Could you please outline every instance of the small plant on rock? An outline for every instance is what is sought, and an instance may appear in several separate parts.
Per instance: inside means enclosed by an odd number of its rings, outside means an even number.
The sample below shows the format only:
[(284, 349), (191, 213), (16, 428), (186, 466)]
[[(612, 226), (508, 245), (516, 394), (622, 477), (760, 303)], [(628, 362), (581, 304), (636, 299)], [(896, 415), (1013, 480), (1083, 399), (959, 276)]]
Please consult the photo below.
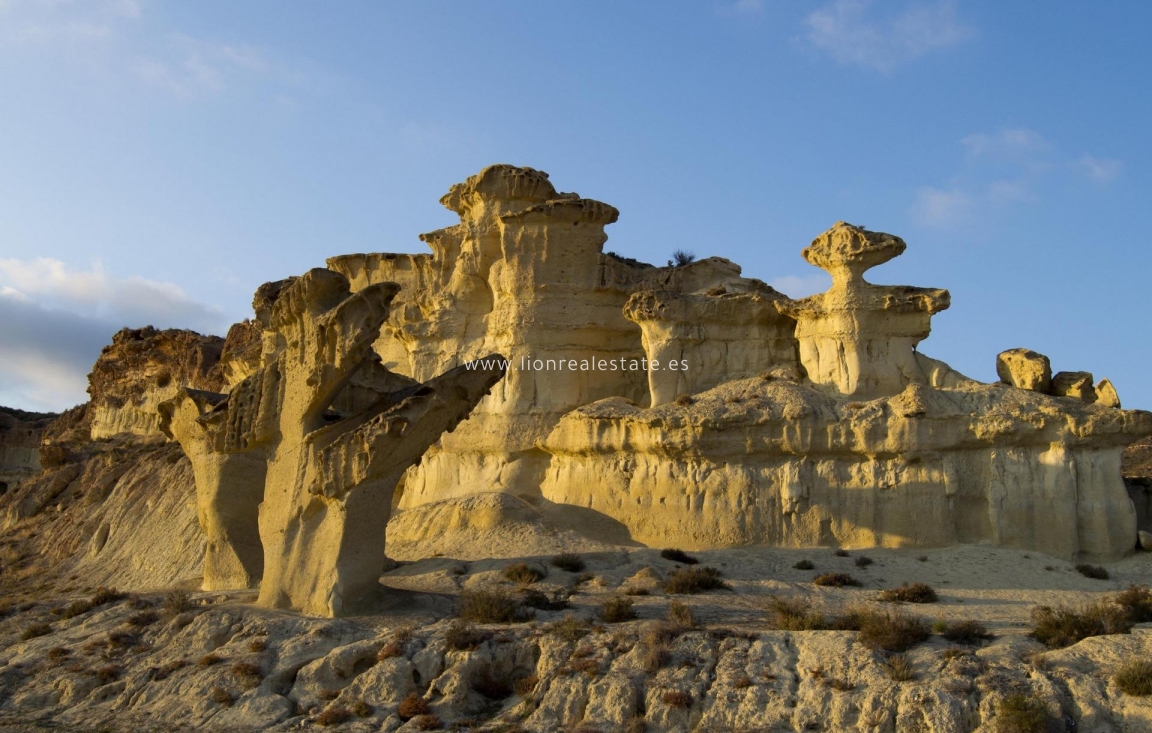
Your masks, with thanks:
[(532, 585), (545, 577), (545, 573), (539, 569), (524, 562), (510, 564), (504, 569), (503, 574), (505, 578), (519, 585)]
[(693, 698), (691, 694), (682, 690), (671, 690), (664, 693), (662, 697), (663, 702), (670, 707), (676, 709), (685, 709), (691, 707), (693, 702)]
[(177, 589), (170, 592), (166, 595), (162, 606), (162, 610), (165, 616), (171, 618), (175, 617), (192, 609), (193, 605), (190, 596), (186, 591)]
[(915, 678), (914, 667), (910, 658), (905, 654), (894, 654), (885, 659), (885, 670), (888, 676), (892, 681), (899, 682), (911, 681)]
[(209, 693), (209, 699), (214, 703), (225, 706), (231, 706), (234, 701), (232, 694), (226, 689), (219, 686), (214, 686)]
[(516, 599), (501, 589), (479, 589), (462, 592), (459, 599), (457, 616), (462, 619), (479, 623), (508, 623), (520, 620), (525, 620), (528, 616)]
[(338, 725), (348, 721), (352, 718), (352, 713), (346, 708), (339, 706), (329, 706), (315, 717), (315, 722), (320, 725), (325, 726)]
[(1110, 576), (1107, 570), (1101, 566), (1094, 566), (1087, 564), (1077, 564), (1075, 567), (1078, 572), (1085, 577), (1093, 579), (1108, 580)]
[(1133, 585), (1115, 596), (1114, 601), (1121, 608), (1132, 623), (1144, 623), (1152, 621), (1152, 592), (1146, 587)]
[(428, 707), (426, 701), (414, 692), (408, 695), (400, 704), (397, 710), (397, 713), (401, 720), (407, 721), (418, 716), (428, 713)]
[(996, 733), (1046, 733), (1052, 721), (1051, 716), (1046, 705), (1036, 697), (1017, 694), (1005, 697), (999, 703), (994, 720), (994, 729)]
[(231, 672), (238, 682), (245, 687), (250, 689), (258, 686), (263, 679), (264, 675), (262, 669), (257, 665), (247, 662), (237, 662), (231, 667)]
[(469, 651), (477, 648), (491, 637), (491, 633), (478, 629), (470, 623), (460, 620), (456, 620), (451, 623), (445, 633), (445, 641), (449, 649), (459, 651)]
[(350, 709), (352, 713), (358, 717), (364, 718), (371, 716), (374, 712), (374, 706), (361, 699), (358, 699), (351, 704)]
[(591, 630), (591, 624), (585, 619), (568, 614), (561, 619), (550, 625), (547, 629), (547, 633), (558, 637), (569, 642), (576, 642), (588, 634)]
[(682, 629), (690, 629), (696, 626), (695, 620), (691, 610), (687, 604), (677, 600), (673, 600), (669, 605), (668, 610), (668, 622)]

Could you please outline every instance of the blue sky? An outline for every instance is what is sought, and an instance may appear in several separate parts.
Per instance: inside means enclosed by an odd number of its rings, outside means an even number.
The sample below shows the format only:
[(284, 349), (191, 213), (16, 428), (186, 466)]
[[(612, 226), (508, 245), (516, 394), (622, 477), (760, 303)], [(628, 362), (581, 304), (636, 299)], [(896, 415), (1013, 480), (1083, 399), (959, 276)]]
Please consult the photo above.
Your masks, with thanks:
[(878, 282), (947, 287), (954, 298), (920, 348), (972, 377), (992, 381), (995, 353), (1019, 345), (1047, 353), (1056, 370), (1083, 370), (1114, 380), (1126, 407), (1152, 408), (1148, 243), (1129, 226), (1148, 211), (1152, 82), (1151, 3), (1034, 3), (880, 0), (530, 3), (526, 2), (161, 2), (145, 0), (0, 0), (0, 405), (56, 410), (83, 400), (87, 369), (116, 328), (150, 323), (219, 333), (248, 314), (251, 294), (260, 283), (302, 272), (336, 253), (427, 250), (416, 236), (454, 221), (436, 201), (451, 184), (496, 161), (548, 170), (557, 188), (611, 203), (622, 211), (606, 249), (660, 264), (677, 248), (726, 257), (794, 297), (821, 290), (827, 280), (799, 257), (800, 248), (839, 219), (905, 237), (908, 253), (869, 275)]

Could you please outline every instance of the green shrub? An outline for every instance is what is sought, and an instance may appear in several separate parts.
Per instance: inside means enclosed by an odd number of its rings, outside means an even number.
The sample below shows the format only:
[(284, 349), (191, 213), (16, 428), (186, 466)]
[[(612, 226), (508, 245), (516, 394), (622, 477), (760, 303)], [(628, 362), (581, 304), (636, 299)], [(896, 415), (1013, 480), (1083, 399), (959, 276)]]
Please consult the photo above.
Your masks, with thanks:
[(730, 587), (721, 578), (721, 572), (715, 568), (704, 566), (672, 570), (664, 584), (665, 592), (671, 594), (697, 594), (711, 590), (724, 589)]

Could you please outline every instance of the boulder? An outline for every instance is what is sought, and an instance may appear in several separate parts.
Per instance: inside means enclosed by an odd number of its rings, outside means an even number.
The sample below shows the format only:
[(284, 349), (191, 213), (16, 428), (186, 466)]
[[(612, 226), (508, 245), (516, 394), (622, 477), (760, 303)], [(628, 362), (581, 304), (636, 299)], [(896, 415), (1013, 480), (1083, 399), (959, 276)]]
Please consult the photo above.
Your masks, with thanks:
[(1121, 408), (1121, 403), (1118, 394), (1114, 386), (1109, 380), (1105, 378), (1100, 381), (1095, 387), (1096, 403), (1106, 407)]
[(1048, 393), (1051, 387), (1052, 375), (1051, 365), (1047, 356), (1028, 349), (1018, 348), (1001, 352), (996, 359), (996, 370), (1001, 382), (1017, 388), (1044, 393)]
[(1071, 397), (1087, 403), (1094, 403), (1098, 399), (1093, 383), (1093, 375), (1088, 372), (1069, 372), (1061, 371), (1052, 377), (1051, 394), (1056, 396)]

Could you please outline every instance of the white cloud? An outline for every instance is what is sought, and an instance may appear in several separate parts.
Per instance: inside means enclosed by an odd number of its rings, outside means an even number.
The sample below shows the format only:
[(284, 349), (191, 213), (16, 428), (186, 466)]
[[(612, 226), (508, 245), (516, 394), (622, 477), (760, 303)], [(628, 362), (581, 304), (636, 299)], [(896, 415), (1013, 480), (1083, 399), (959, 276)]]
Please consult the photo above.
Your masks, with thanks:
[(261, 74), (267, 71), (270, 65), (260, 52), (250, 46), (210, 43), (181, 35), (173, 35), (165, 46), (160, 56), (141, 57), (131, 64), (131, 70), (142, 81), (167, 90), (180, 99), (188, 100), (223, 91), (235, 76)]
[(228, 324), (220, 309), (195, 301), (176, 285), (136, 277), (124, 278), (112, 277), (97, 262), (88, 269), (75, 269), (58, 260), (41, 258), (32, 260), (0, 259), (0, 382), (0, 404), (24, 408), (59, 410), (85, 400), (86, 376), (102, 348), (120, 328), (145, 326), (188, 328), (206, 333), (223, 334)]
[(918, 190), (912, 213), (915, 220), (923, 226), (939, 227), (955, 225), (963, 222), (968, 218), (973, 208), (973, 199), (971, 195), (961, 190), (944, 190), (931, 187), (924, 187)]
[(796, 299), (823, 292), (831, 288), (831, 278), (825, 273), (821, 272), (803, 276), (787, 275), (772, 279), (769, 283), (772, 287), (792, 298)]
[(967, 136), (961, 140), (969, 155), (975, 157), (982, 156), (1005, 157), (1029, 155), (1049, 149), (1049, 144), (1038, 132), (1025, 128), (1003, 128), (995, 133), (975, 133)]
[(1123, 169), (1123, 162), (1117, 159), (1099, 158), (1086, 154), (1077, 161), (1076, 165), (1093, 183), (1104, 184), (1113, 181), (1120, 175)]
[(828, 53), (838, 62), (862, 66), (883, 72), (890, 72), (898, 66), (934, 51), (951, 48), (975, 36), (975, 28), (958, 18), (953, 2), (946, 0), (908, 3), (900, 12), (883, 17), (874, 17), (872, 0), (837, 0), (812, 12), (806, 19), (809, 44)]

